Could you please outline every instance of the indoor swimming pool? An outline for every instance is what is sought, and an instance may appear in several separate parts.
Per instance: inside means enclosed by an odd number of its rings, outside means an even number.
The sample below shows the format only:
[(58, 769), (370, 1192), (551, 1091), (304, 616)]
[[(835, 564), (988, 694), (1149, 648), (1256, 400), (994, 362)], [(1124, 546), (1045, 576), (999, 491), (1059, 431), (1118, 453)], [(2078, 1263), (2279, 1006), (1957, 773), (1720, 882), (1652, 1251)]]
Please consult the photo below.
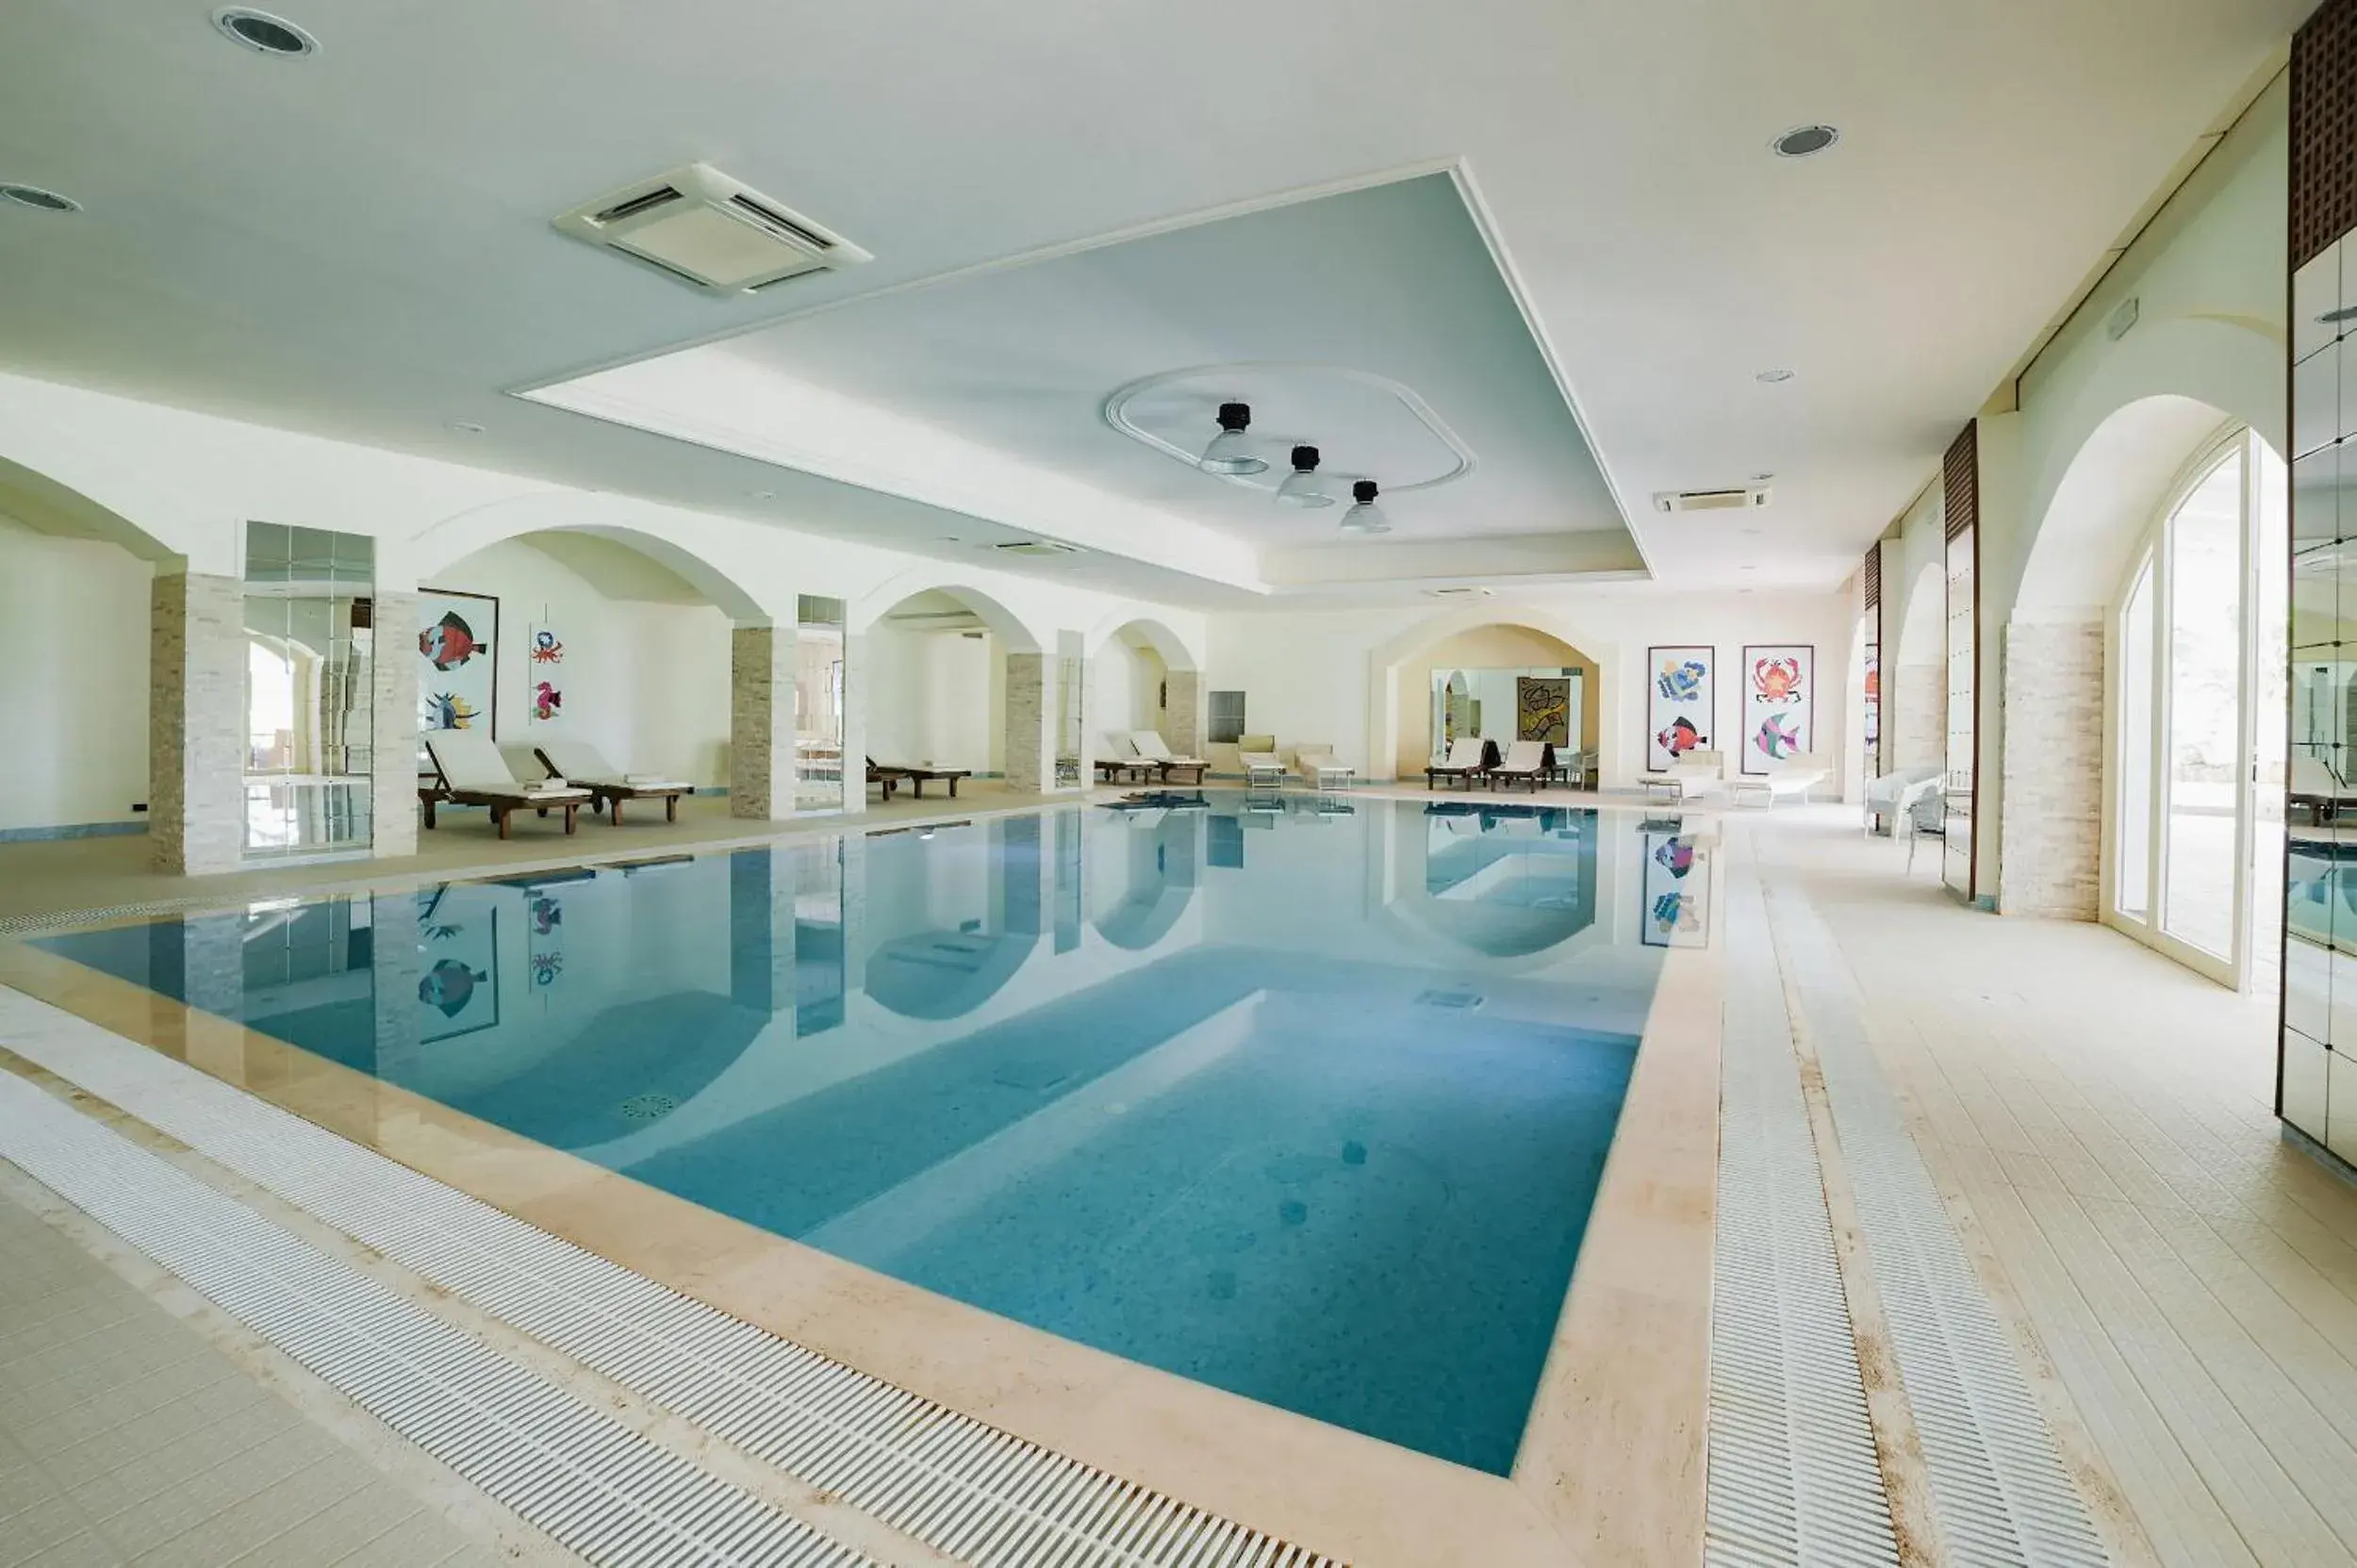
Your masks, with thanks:
[(1668, 949), (1705, 941), (1704, 875), (1677, 819), (1471, 800), (1399, 801), (1209, 792), (442, 885), (294, 901), (57, 936), (43, 948), (771, 1233), (1065, 1339), (1477, 1470), (1508, 1473), (1539, 1385)]

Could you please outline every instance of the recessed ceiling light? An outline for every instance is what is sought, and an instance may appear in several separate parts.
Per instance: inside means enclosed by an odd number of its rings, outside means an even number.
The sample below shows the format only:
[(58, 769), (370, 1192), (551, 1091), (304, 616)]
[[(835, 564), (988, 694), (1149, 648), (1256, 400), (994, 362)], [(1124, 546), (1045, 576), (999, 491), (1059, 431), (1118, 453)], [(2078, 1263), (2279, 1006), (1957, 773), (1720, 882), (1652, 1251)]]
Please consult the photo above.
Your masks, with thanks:
[(1776, 477), (1772, 471), (1760, 471), (1753, 474), (1752, 478), (1755, 483), (1764, 483), (1772, 481)]
[(771, 501), (777, 499), (777, 491), (765, 489), (749, 492), (750, 497), (758, 501)]
[(1791, 158), (1805, 157), (1827, 151), (1838, 141), (1840, 133), (1836, 127), (1823, 124), (1805, 124), (1786, 131), (1772, 140), (1772, 148), (1777, 156)]
[(1778, 384), (1790, 381), (1796, 373), (1792, 370), (1780, 368), (1768, 370), (1757, 373), (1755, 379), (1764, 384)]
[(961, 536), (940, 536), (937, 542), (958, 543), (964, 541)]
[(1740, 531), (1744, 536), (1759, 536), (1763, 531), (1757, 528), (1746, 528)]
[(316, 39), (300, 25), (272, 14), (243, 7), (227, 7), (213, 12), (214, 25), (234, 41), (255, 52), (280, 58), (302, 58), (317, 53), (319, 46)]
[(485, 434), (486, 426), (478, 422), (463, 421), (454, 421), (448, 423), (448, 428), (456, 433), (471, 436)]
[(1740, 566), (1739, 570), (1747, 572), (1754, 571), (1757, 569), (1755, 565), (1747, 564)]
[(0, 199), (27, 208), (55, 213), (69, 213), (81, 211), (81, 204), (69, 197), (44, 188), (16, 183), (0, 184)]

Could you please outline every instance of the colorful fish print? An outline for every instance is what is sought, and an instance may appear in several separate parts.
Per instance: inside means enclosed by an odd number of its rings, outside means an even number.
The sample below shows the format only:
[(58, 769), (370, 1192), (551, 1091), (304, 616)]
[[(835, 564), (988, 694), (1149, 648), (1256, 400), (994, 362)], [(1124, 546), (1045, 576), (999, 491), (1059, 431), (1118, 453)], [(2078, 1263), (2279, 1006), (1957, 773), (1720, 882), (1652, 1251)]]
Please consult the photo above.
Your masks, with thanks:
[(437, 670), (446, 671), (463, 665), (477, 654), (489, 654), (489, 645), (478, 639), (467, 621), (454, 611), (445, 613), (440, 619), (419, 634), (419, 651)]
[(534, 631), (530, 656), (534, 663), (548, 664), (562, 662), (564, 655), (564, 644), (545, 628)]
[(556, 717), (562, 702), (562, 693), (550, 683), (545, 681), (536, 684), (534, 696), (533, 717), (539, 721), (546, 722), (552, 720)]
[(462, 961), (445, 959), (436, 963), (418, 982), (419, 1001), (441, 1012), (446, 1018), (454, 1017), (467, 1007), (477, 985), (487, 979), (487, 972), (470, 969)]
[(1675, 878), (1683, 879), (1690, 871), (1695, 854), (1692, 846), (1683, 838), (1673, 837), (1664, 841), (1655, 852), (1655, 861)]
[(1772, 715), (1763, 720), (1755, 737), (1755, 744), (1769, 759), (1782, 761), (1798, 754), (1800, 748), (1798, 732), (1780, 717)]
[(1665, 934), (1692, 928), (1689, 908), (1689, 900), (1684, 892), (1675, 890), (1659, 895), (1652, 903), (1651, 916), (1657, 931)]
[(1680, 717), (1656, 735), (1656, 744), (1673, 760), (1688, 751), (1703, 747), (1704, 738), (1691, 721)]
[(1708, 673), (1701, 661), (1689, 660), (1678, 663), (1665, 663), (1656, 676), (1656, 687), (1661, 697), (1668, 701), (1681, 702), (1697, 701), (1701, 694), (1702, 684)]
[(1757, 700), (1763, 702), (1787, 703), (1803, 700), (1801, 666), (1797, 658), (1763, 659), (1756, 661), (1753, 673), (1754, 689)]
[(480, 713), (462, 698), (451, 693), (439, 693), (429, 698), (427, 703), (428, 728), (445, 730), (472, 729)]

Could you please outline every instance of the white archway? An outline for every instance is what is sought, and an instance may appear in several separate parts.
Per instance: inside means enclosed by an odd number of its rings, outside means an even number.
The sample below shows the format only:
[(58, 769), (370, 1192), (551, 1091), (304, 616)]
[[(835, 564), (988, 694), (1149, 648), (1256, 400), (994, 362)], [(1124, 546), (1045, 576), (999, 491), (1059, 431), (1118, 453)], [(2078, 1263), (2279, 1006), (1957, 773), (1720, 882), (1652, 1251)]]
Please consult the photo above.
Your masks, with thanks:
[(861, 597), (849, 608), (848, 632), (855, 635), (866, 633), (893, 610), (910, 599), (926, 592), (939, 592), (960, 602), (981, 619), (1008, 652), (1039, 653), (1047, 651), (1053, 638), (1046, 638), (997, 597), (977, 586), (961, 574), (946, 567), (931, 563), (895, 576)]
[(1402, 669), (1411, 659), (1457, 635), (1492, 626), (1523, 630), (1564, 644), (1592, 661), (1597, 673), (1593, 691), (1582, 695), (1596, 707), (1599, 777), (1609, 783), (1619, 778), (1623, 761), (1616, 646), (1589, 635), (1558, 615), (1532, 606), (1496, 605), (1445, 610), (1403, 630), (1369, 653), (1367, 777), (1384, 781), (1395, 777), (1400, 731), (1398, 716)]
[[(534, 533), (570, 532), (603, 538), (639, 552), (684, 579), (739, 625), (792, 624), (795, 619), (791, 595), (766, 585), (767, 574), (753, 561), (736, 558), (738, 553), (714, 531), (710, 538), (684, 514), (665, 513), (626, 497), (552, 492), (511, 499), (445, 517), (405, 543), (404, 561), (416, 583), (429, 584), (434, 574), (494, 544)], [(380, 570), (381, 579), (388, 588), (395, 584)]]
[(1195, 649), (1163, 620), (1125, 607), (1106, 615), (1086, 635), (1083, 643), (1084, 656), (1094, 658), (1113, 636), (1131, 631), (1162, 660), (1164, 668), (1171, 670), (1200, 670), (1203, 661)]

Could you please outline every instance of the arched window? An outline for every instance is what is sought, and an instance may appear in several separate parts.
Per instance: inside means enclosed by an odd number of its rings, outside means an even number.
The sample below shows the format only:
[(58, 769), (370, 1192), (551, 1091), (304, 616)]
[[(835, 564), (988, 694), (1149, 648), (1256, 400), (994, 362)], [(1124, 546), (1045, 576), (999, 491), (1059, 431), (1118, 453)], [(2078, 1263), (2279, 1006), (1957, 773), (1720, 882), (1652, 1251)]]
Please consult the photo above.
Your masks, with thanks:
[(2285, 476), (2281, 460), (2248, 429), (2238, 429), (2203, 449), (2170, 490), (2122, 586), (2113, 620), (2110, 660), (2116, 695), (2105, 913), (2111, 923), (2225, 983), (2243, 983), (2252, 954), (2253, 857), (2260, 833), (2255, 785), (2263, 774), (2281, 778), (2282, 684), (2264, 679), (2261, 647), (2267, 614), (2282, 618), (2281, 593), (2262, 590), (2257, 564), (2282, 554)]

